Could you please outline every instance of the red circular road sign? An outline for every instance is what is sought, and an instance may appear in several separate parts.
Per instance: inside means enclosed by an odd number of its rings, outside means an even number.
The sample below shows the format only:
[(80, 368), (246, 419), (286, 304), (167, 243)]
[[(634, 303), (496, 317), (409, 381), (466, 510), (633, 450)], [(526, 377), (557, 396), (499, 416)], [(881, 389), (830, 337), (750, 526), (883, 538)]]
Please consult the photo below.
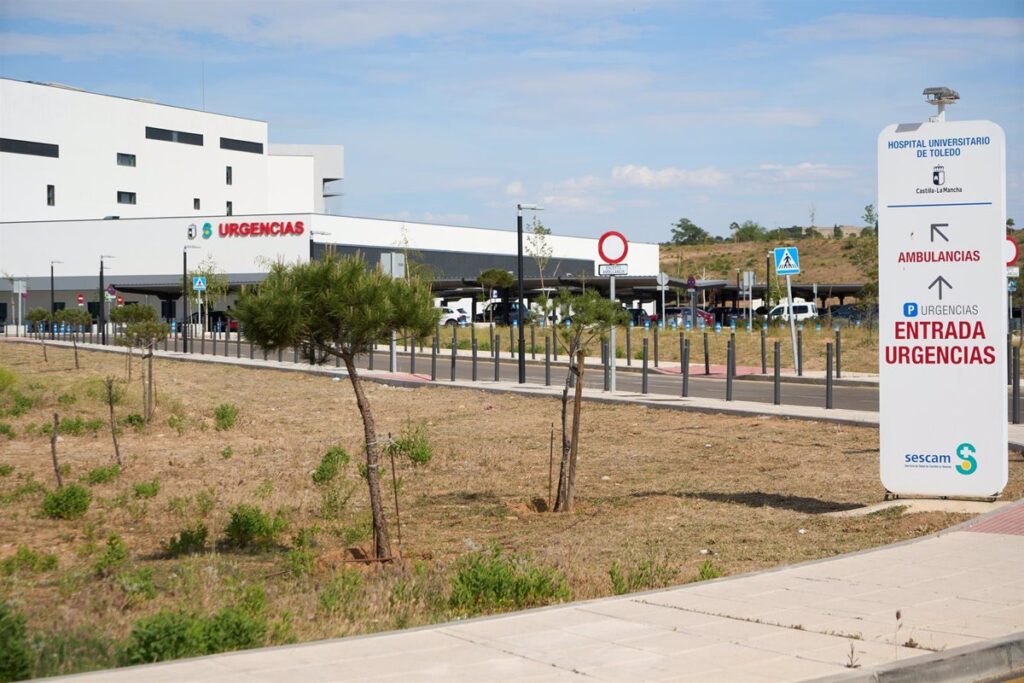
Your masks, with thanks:
[(78, 295), (77, 293), (76, 299), (78, 304), (82, 304), (85, 302), (85, 298), (83, 294), (79, 293)]
[(1007, 237), (1008, 246), (1005, 253), (1008, 255), (1012, 253), (1012, 257), (1008, 257), (1006, 264), (1008, 266), (1014, 266), (1019, 256), (1019, 245), (1014, 239)]
[[(626, 257), (628, 253), (628, 242), (622, 234), (616, 231), (607, 231), (599, 238), (598, 245), (598, 251), (601, 258), (606, 264), (617, 264), (623, 261)], [(610, 238), (613, 244), (617, 239), (621, 244), (621, 254), (616, 257), (609, 256), (605, 250), (605, 244)]]

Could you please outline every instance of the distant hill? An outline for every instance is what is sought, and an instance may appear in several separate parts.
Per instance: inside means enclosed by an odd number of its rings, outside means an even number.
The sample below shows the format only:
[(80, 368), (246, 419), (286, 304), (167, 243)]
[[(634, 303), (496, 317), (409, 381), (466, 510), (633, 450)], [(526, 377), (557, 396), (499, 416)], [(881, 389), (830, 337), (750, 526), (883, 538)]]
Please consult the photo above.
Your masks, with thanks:
[(735, 283), (737, 270), (755, 270), (757, 282), (764, 282), (765, 274), (766, 254), (778, 246), (798, 246), (802, 273), (794, 279), (799, 282), (844, 283), (859, 283), (864, 281), (864, 277), (848, 258), (848, 252), (842, 247), (851, 240), (830, 239), (804, 239), (791, 242), (722, 242), (686, 246), (662, 245), (660, 255), (662, 270), (670, 275), (685, 278), (692, 274), (699, 279), (725, 279)]

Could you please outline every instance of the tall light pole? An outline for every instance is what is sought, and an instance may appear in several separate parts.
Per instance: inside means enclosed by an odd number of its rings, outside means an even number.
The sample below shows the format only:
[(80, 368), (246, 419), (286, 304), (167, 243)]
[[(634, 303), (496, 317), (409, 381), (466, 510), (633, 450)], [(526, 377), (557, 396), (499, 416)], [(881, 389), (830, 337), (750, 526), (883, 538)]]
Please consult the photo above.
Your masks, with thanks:
[(517, 204), (517, 222), (518, 244), (517, 254), (518, 304), (517, 318), (518, 328), (518, 382), (523, 385), (526, 381), (525, 342), (524, 319), (524, 291), (523, 276), (524, 266), (523, 233), (523, 218), (522, 214), (523, 210), (534, 211), (542, 211), (543, 207), (533, 204)]
[(310, 230), (309, 235), (309, 260), (311, 263), (314, 259), (314, 242), (313, 238), (315, 235), (330, 236), (332, 233), (326, 231), (322, 231)]
[(64, 261), (56, 260), (50, 260), (50, 319), (49, 324), (50, 330), (50, 338), (54, 340), (54, 328), (52, 316), (54, 315), (55, 311), (54, 280), (54, 264), (62, 264)]
[(183, 302), (183, 316), (182, 333), (183, 353), (188, 353), (188, 328), (189, 324), (188, 291), (187, 251), (190, 249), (201, 249), (196, 245), (186, 245), (183, 246), (182, 296)]
[(115, 257), (112, 255), (106, 255), (100, 254), (100, 260), (99, 283), (99, 323), (101, 338), (101, 344), (106, 346), (107, 342), (105, 312), (105, 301), (104, 272), (104, 259), (110, 259)]

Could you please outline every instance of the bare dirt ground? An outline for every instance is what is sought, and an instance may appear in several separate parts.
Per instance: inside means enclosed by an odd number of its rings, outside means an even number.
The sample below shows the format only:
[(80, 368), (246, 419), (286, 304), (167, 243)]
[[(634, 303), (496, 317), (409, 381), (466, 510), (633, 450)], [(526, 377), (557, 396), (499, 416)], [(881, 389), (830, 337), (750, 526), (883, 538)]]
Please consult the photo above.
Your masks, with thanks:
[[(926, 534), (965, 520), (962, 515), (892, 511), (856, 518), (825, 517), (822, 513), (880, 502), (884, 492), (877, 478), (877, 430), (779, 419), (730, 417), (617, 406), (584, 405), (577, 512), (571, 516), (546, 512), (551, 428), (559, 422), (557, 400), (441, 388), (399, 389), (369, 383), (367, 391), (383, 435), (421, 424), (433, 446), (434, 459), (422, 466), (399, 462), (402, 563), (375, 570), (360, 568), (365, 578), (344, 609), (325, 609), (325, 594), (356, 546), (369, 551), (366, 490), (356, 466), (361, 460), (362, 426), (349, 382), (297, 374), (157, 360), (157, 407), (154, 422), (140, 431), (126, 426), (120, 438), (128, 465), (117, 480), (90, 486), (94, 501), (83, 519), (51, 520), (40, 513), (42, 490), (55, 487), (47, 436), (39, 431), (54, 413), (104, 420), (98, 432), (61, 436), (57, 447), (69, 481), (82, 483), (91, 469), (113, 462), (106, 407), (98, 398), (103, 376), (124, 377), (125, 359), (108, 353), (82, 352), (82, 370), (75, 371), (70, 349), (51, 349), (46, 364), (38, 347), (0, 342), (0, 369), (14, 375), (14, 387), (0, 388), (0, 421), (12, 434), (0, 437), (0, 466), (11, 466), (0, 479), (0, 562), (23, 546), (58, 557), (56, 571), (0, 573), (0, 596), (13, 600), (37, 630), (53, 632), (86, 629), (96, 638), (123, 639), (139, 617), (166, 608), (210, 611), (231, 602), (242, 585), (263, 586), (272, 627), (266, 643), (306, 640), (440, 621), (455, 616), (444, 604), (451, 569), (466, 552), (493, 544), (562, 571), (574, 600), (611, 594), (610, 566), (655, 569), (643, 588), (692, 581), (707, 560), (716, 571), (733, 574), (834, 555)], [(222, 539), (231, 509), (242, 502), (282, 514), (289, 526), (266, 552), (244, 552), (214, 546), (201, 556), (167, 558), (162, 545), (187, 525), (203, 520), (213, 540)], [(344, 475), (353, 494), (342, 514), (328, 515), (310, 475), (331, 445), (343, 445), (353, 458)], [(98, 577), (94, 568), (110, 533), (123, 538), (130, 556), (124, 570), (152, 569), (155, 594), (146, 600), (131, 596), (118, 576)], [(295, 569), (294, 536), (304, 528), (315, 538), (311, 568)], [(41, 671), (48, 673), (112, 664), (110, 656), (82, 656)], [(1024, 467), (1019, 454), (1012, 454), (1007, 499), (1024, 494)], [(237, 425), (223, 432), (215, 429), (214, 408), (224, 402), (238, 406)], [(137, 367), (132, 387), (116, 411), (120, 417), (142, 411)], [(31, 399), (33, 406), (18, 416), (4, 415), (14, 390)], [(138, 497), (133, 485), (157, 479), (160, 491), (152, 498)], [(397, 539), (390, 473), (385, 476), (391, 537)]]

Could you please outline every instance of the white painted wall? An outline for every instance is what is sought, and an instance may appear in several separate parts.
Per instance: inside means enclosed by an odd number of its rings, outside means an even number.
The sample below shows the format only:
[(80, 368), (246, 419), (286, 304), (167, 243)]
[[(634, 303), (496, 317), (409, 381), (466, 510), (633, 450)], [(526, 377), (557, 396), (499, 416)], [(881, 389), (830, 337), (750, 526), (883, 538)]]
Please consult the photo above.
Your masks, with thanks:
[(314, 213), (316, 204), (316, 198), (321, 195), (309, 185), (294, 182), (294, 178), (312, 178), (314, 174), (314, 159), (308, 156), (275, 156), (268, 157), (268, 205), (278, 207), (290, 207), (297, 213)]
[[(310, 210), (314, 213), (327, 213), (324, 193), (329, 190), (324, 187), (325, 183), (344, 179), (344, 148), (340, 145), (288, 144), (270, 144), (270, 155), (279, 156), (304, 156), (313, 158), (313, 206)], [(272, 204), (277, 207), (281, 204)]]
[[(299, 165), (282, 162), (291, 172), (281, 174), (267, 148), (268, 129), (264, 122), (64, 88), (0, 78), (0, 137), (59, 145), (59, 158), (2, 152), (0, 156), (0, 221), (81, 220), (110, 216), (131, 217), (224, 215), (227, 201), (232, 201), (235, 215), (290, 211), (307, 212), (315, 209), (315, 197), (322, 195), (321, 183), (315, 181), (313, 163)], [(145, 138), (146, 126), (203, 134), (205, 143), (201, 146)], [(220, 137), (263, 143), (264, 154), (221, 149)], [(136, 192), (136, 205), (117, 204), (117, 191)], [(117, 166), (118, 152), (136, 155), (136, 167)], [(46, 185), (55, 185), (56, 206), (46, 206)], [(226, 166), (233, 168), (233, 184), (226, 184)], [(200, 210), (193, 209), (193, 198), (200, 198)]]

